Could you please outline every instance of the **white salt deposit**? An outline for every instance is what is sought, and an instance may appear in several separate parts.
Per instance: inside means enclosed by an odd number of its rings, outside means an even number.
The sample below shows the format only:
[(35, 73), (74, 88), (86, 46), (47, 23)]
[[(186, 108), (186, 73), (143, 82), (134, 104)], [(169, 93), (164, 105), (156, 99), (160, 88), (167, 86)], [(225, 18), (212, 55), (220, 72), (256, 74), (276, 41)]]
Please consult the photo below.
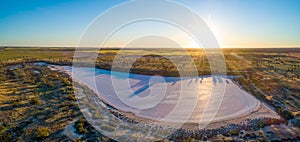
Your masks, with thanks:
[[(90, 88), (97, 92), (100, 98), (115, 108), (121, 111), (131, 112), (140, 117), (153, 120), (160, 122), (175, 123), (198, 123), (217, 122), (244, 116), (259, 109), (261, 102), (240, 88), (227, 77), (190, 77), (186, 78), (172, 77), (156, 77), (144, 75), (130, 74), (122, 73), (90, 68), (77, 68), (75, 72), (75, 79), (86, 85)], [(59, 70), (71, 73), (72, 67), (58, 67)]]

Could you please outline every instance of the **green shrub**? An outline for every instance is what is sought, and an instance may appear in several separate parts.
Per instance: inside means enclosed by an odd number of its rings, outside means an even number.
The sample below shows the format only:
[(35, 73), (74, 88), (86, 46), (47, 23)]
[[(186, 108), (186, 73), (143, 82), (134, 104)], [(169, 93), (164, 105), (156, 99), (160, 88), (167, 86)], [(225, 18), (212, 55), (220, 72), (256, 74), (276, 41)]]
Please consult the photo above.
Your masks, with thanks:
[(36, 138), (39, 139), (43, 139), (47, 138), (50, 134), (50, 129), (46, 127), (42, 127), (38, 128), (36, 135)]
[(235, 135), (235, 136), (239, 135), (239, 130), (232, 130), (229, 132), (231, 135)]
[(76, 98), (74, 94), (69, 94), (67, 97), (67, 99), (72, 101), (76, 101)]
[(111, 126), (107, 125), (103, 125), (102, 127), (101, 125), (101, 129), (106, 131), (111, 132), (115, 130), (115, 128)]
[(85, 128), (88, 126), (87, 120), (86, 120), (83, 118), (82, 118), (76, 122), (75, 123), (75, 127), (78, 133), (81, 134), (87, 134), (88, 132), (89, 131)]
[(18, 106), (20, 104), (19, 100), (17, 100), (13, 102), (13, 106)]
[(39, 104), (40, 102), (39, 98), (35, 97), (31, 99), (30, 102), (31, 104), (36, 105), (34, 104)]
[(277, 110), (285, 119), (290, 120), (288, 119), (293, 119), (294, 118), (293, 114), (289, 111), (281, 108), (278, 108)]
[(6, 128), (4, 126), (0, 125), (0, 132), (4, 131)]
[(299, 129), (300, 127), (300, 117), (296, 118), (294, 121), (294, 125), (298, 127)]

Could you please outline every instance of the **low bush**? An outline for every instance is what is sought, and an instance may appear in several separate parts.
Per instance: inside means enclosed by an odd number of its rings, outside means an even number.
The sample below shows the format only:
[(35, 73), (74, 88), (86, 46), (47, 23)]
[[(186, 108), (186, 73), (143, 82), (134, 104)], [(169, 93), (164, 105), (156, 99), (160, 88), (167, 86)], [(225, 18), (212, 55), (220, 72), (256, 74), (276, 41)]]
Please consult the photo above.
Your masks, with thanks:
[(39, 128), (38, 129), (36, 135), (36, 139), (43, 139), (47, 138), (50, 134), (50, 129), (46, 127), (41, 127)]
[(76, 122), (75, 123), (75, 127), (78, 133), (81, 134), (87, 134), (88, 132), (87, 128), (86, 130), (88, 124), (87, 120), (83, 118), (82, 118)]

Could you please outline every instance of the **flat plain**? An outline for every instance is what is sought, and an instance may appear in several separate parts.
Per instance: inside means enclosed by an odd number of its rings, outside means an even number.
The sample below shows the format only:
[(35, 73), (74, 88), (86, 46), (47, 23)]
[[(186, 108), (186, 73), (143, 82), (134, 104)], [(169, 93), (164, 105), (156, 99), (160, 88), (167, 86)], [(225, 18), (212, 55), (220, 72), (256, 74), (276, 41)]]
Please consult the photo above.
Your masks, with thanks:
[[(97, 132), (84, 118), (77, 105), (71, 78), (66, 74), (49, 69), (48, 67), (35, 65), (34, 63), (41, 62), (58, 65), (72, 65), (75, 48), (64, 48), (2, 47), (0, 50), (0, 122), (0, 140), (7, 141), (28, 141), (33, 139), (50, 141), (53, 140), (84, 140), (88, 139), (93, 140), (111, 141), (110, 139)], [(257, 99), (269, 106), (282, 117), (279, 120), (275, 119), (260, 121), (254, 124), (256, 127), (247, 130), (246, 134), (236, 133), (242, 130), (239, 128), (229, 130), (229, 135), (225, 134), (221, 136), (204, 134), (200, 136), (196, 135), (186, 136), (175, 136), (169, 138), (175, 140), (181, 139), (185, 140), (198, 139), (203, 140), (207, 139), (214, 140), (222, 139), (227, 140), (263, 140), (273, 138), (264, 130), (270, 130), (270, 127), (280, 127), (281, 131), (272, 133), (281, 133), (291, 132), (292, 136), (286, 137), (282, 136), (280, 139), (296, 138), (299, 133), (300, 113), (300, 48), (260, 49), (249, 49), (229, 48), (227, 49), (222, 49), (226, 65), (226, 74), (232, 76), (237, 76), (232, 81)], [(124, 50), (116, 49), (103, 49), (99, 51), (87, 48), (86, 50), (76, 51), (87, 55), (92, 52), (98, 52), (98, 57), (95, 63), (96, 68), (118, 71), (127, 71), (138, 74), (147, 75), (159, 75), (168, 77), (185, 76), (192, 76), (191, 69), (196, 67), (198, 76), (211, 75), (210, 63), (203, 49), (187, 49), (183, 50), (175, 49), (161, 49), (157, 50), (143, 49), (128, 49)], [(94, 61), (86, 57), (74, 61), (80, 64), (84, 62), (88, 63)], [(85, 91), (90, 92), (88, 88), (82, 87)], [(191, 57), (186, 59), (184, 55)], [(116, 61), (119, 64), (113, 65)], [(132, 61), (134, 64), (127, 64)], [(106, 129), (111, 129), (109, 125)]]

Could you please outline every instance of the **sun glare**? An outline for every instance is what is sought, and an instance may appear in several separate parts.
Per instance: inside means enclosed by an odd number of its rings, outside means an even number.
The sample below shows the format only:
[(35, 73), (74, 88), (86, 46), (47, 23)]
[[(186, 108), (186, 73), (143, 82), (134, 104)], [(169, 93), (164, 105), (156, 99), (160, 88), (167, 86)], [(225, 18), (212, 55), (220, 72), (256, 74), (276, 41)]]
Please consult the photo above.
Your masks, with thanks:
[(219, 26), (215, 23), (218, 23), (216, 22), (212, 19), (212, 14), (209, 14), (207, 18), (203, 20), (207, 23), (207, 24), (209, 28), (210, 28), (219, 44), (219, 45), (221, 48), (225, 48), (227, 46), (225, 45), (224, 45), (223, 41), (225, 40), (221, 38), (221, 34), (224, 30)]
[(203, 48), (196, 42), (194, 41), (196, 40), (190, 40), (189, 42), (188, 40), (187, 47), (188, 48)]

